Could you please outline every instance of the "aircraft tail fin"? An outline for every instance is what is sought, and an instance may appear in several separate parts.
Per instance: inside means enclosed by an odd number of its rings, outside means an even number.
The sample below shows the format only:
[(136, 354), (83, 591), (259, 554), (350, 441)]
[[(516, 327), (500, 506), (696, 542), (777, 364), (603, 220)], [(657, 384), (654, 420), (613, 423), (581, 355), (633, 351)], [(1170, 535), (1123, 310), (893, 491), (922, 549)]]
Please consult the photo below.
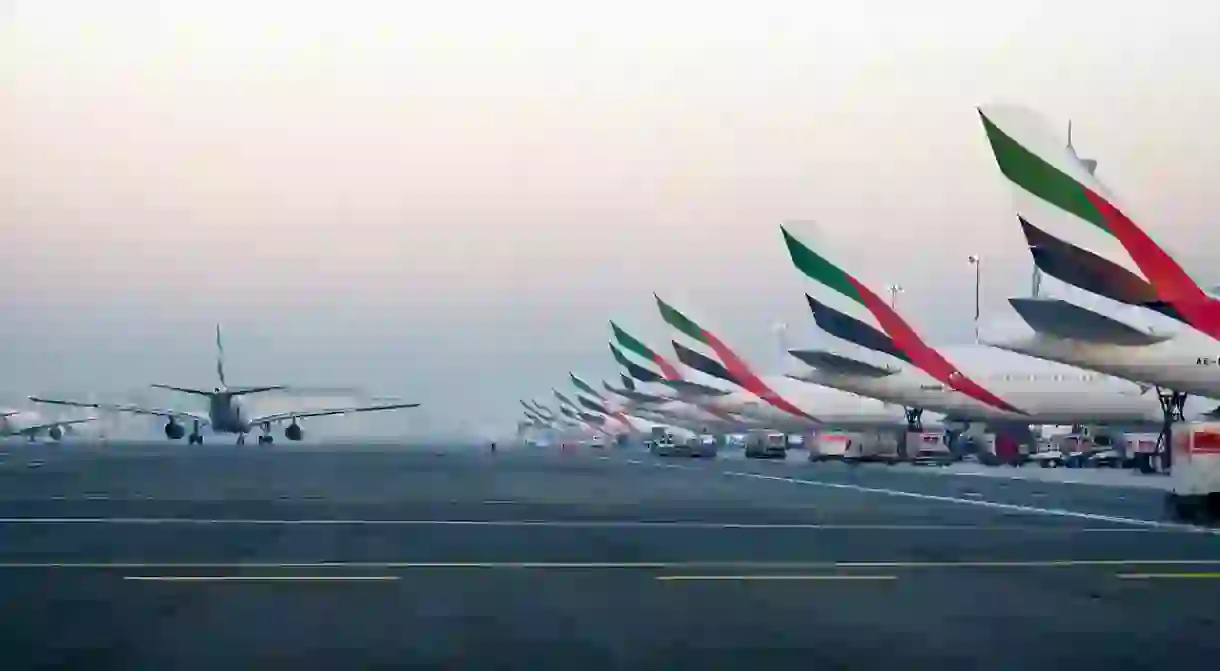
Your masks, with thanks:
[(227, 387), (224, 364), (224, 353), (222, 336), (220, 323), (217, 323), (215, 327), (216, 361), (216, 372), (222, 389)]
[[(817, 418), (793, 404), (775, 391), (763, 380), (731, 349), (718, 337), (654, 293), (654, 298), (663, 320), (674, 330), (676, 338), (673, 342), (676, 353), (683, 364), (710, 377), (728, 381), (760, 398), (774, 407), (794, 416), (814, 422), (820, 422)], [(684, 340), (681, 345), (677, 339)]]
[(1195, 328), (1220, 340), (1220, 303), (1205, 290), (1126, 212), (1125, 208), (1091, 172), (1089, 166), (1075, 156), (1074, 149), (1058, 144), (1043, 117), (1022, 107), (995, 105), (978, 110), (988, 140), (1000, 171), (1011, 184), (1015, 209), (1025, 222), (1034, 221), (1050, 235), (1097, 254), (1140, 275), (1155, 291), (1158, 298), (1171, 306)]
[[(887, 303), (863, 283), (830, 260), (793, 236), (785, 226), (781, 226), (781, 231), (793, 263), (801, 273), (818, 284), (827, 296), (835, 296), (849, 309), (855, 312), (860, 318), (847, 321), (836, 318), (840, 326), (851, 328), (875, 342), (878, 347), (866, 346), (890, 354), (919, 367), (941, 382), (990, 406), (1018, 414), (1022, 412), (965, 375), (938, 351), (927, 343), (897, 312), (893, 303)], [(810, 297), (810, 305), (817, 319), (821, 304)], [(869, 326), (866, 333), (860, 326)]]

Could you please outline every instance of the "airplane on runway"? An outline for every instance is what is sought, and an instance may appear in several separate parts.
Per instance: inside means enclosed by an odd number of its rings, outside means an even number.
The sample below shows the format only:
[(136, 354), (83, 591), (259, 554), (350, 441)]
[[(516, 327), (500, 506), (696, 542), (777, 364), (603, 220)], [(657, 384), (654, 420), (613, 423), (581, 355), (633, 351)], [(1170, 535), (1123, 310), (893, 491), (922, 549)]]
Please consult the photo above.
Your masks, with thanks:
[(73, 420), (48, 421), (37, 413), (12, 409), (0, 410), (0, 438), (20, 436), (33, 441), (45, 432), (47, 436), (56, 441), (62, 440), (66, 435), (72, 433), (72, 427), (97, 421), (97, 417), (92, 416)]
[(1220, 337), (1220, 299), (1200, 286), (1123, 211), (1112, 192), (1100, 182), (1088, 165), (1081, 165), (1070, 146), (1066, 152), (1043, 117), (1022, 107), (988, 106), (978, 111), (1000, 172), (1011, 182), (1017, 218), (1039, 270), (1068, 284), (1115, 301), (1149, 310), (1186, 326), (1175, 334), (1139, 328), (1060, 299), (1013, 298), (1009, 301), (1034, 332), (1032, 336), (989, 336), (983, 339), (988, 345), (1022, 354), (1099, 371), (1158, 388), (1165, 427), (1186, 417), (1190, 394), (1220, 400), (1220, 358), (1216, 344)]
[(790, 256), (797, 270), (816, 283), (816, 295), (805, 294), (818, 326), (832, 336), (889, 357), (892, 364), (879, 365), (821, 350), (793, 350), (789, 353), (814, 368), (796, 378), (902, 404), (910, 410), (932, 409), (955, 420), (1025, 427), (1034, 424), (1112, 423), (1143, 426), (1160, 424), (1161, 414), (1159, 401), (1139, 384), (1097, 372), (976, 345), (935, 348), (927, 344), (895, 310), (860, 281), (781, 227)]
[[(654, 296), (663, 318), (675, 331), (674, 349), (680, 362), (695, 375), (707, 380), (706, 385), (726, 387), (728, 393), (717, 400), (720, 406), (765, 424), (771, 429), (788, 433), (804, 433), (826, 429), (849, 430), (871, 430), (907, 427), (906, 415), (902, 408), (879, 400), (828, 387), (813, 385), (781, 375), (760, 377), (718, 337), (658, 297)], [(931, 418), (930, 423), (938, 423), (940, 418)]]
[(166, 437), (173, 440), (182, 439), (186, 429), (179, 421), (191, 422), (194, 428), (188, 439), (189, 444), (203, 444), (203, 436), (200, 431), (203, 426), (210, 426), (213, 432), (235, 434), (239, 445), (245, 443), (246, 434), (260, 427), (264, 433), (258, 437), (259, 444), (272, 444), (271, 425), (287, 421), (292, 422), (285, 430), (286, 439), (300, 441), (305, 436), (298, 420), (306, 418), (419, 407), (419, 403), (400, 403), (272, 413), (263, 415), (253, 415), (243, 401), (243, 397), (254, 394), (287, 389), (284, 385), (245, 387), (228, 387), (225, 379), (224, 354), (220, 325), (216, 326), (216, 371), (220, 385), (210, 391), (159, 384), (150, 386), (208, 398), (208, 412), (142, 407), (130, 404), (98, 403), (31, 396), (29, 400), (40, 403), (162, 417), (168, 420), (164, 429)]

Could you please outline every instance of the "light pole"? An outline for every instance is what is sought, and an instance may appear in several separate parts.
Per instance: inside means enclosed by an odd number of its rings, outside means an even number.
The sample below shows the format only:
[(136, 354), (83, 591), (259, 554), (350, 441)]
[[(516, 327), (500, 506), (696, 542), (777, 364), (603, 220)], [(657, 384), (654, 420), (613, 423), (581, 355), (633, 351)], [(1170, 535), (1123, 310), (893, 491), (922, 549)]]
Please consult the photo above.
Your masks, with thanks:
[(981, 257), (978, 255), (970, 255), (968, 258), (969, 263), (975, 267), (975, 301), (974, 328), (976, 343), (979, 341), (979, 325), (981, 305)]
[(890, 284), (887, 288), (891, 296), (891, 303), (890, 307), (893, 309), (896, 308), (896, 303), (897, 295), (904, 292), (904, 288), (898, 284)]

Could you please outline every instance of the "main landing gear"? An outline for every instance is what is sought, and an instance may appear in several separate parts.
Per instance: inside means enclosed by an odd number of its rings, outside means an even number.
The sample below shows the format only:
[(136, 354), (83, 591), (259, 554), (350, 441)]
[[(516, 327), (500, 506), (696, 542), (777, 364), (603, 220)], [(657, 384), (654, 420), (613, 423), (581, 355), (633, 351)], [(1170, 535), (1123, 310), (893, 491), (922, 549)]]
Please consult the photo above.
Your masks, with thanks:
[(258, 436), (258, 444), (263, 445), (268, 445), (273, 444), (274, 438), (271, 434), (271, 427), (269, 422), (264, 422), (261, 427), (263, 431), (263, 435)]
[(901, 461), (909, 461), (911, 458), (908, 448), (908, 436), (913, 433), (918, 433), (922, 434), (923, 430), (922, 419), (923, 409), (918, 407), (905, 407), (904, 410), (907, 424), (906, 431), (899, 441), (898, 446), (898, 459)]
[(200, 430), (200, 422), (196, 420), (193, 424), (192, 432), (188, 437), (188, 444), (197, 444), (202, 445), (204, 441), (203, 436)]
[(1163, 423), (1157, 440), (1156, 455), (1139, 464), (1140, 470), (1146, 473), (1156, 472), (1157, 468), (1153, 461), (1158, 455), (1161, 462), (1160, 466), (1162, 471), (1169, 471), (1172, 466), (1172, 423), (1183, 421), (1184, 417), (1184, 407), (1188, 394), (1157, 388), (1158, 397), (1163, 415)]

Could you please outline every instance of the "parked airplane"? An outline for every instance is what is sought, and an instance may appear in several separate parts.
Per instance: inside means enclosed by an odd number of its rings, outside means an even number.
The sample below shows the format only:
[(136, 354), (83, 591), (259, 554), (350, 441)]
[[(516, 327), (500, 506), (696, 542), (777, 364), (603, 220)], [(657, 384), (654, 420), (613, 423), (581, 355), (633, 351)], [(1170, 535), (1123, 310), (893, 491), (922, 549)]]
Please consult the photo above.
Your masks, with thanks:
[(253, 394), (286, 389), (284, 385), (249, 387), (228, 387), (225, 379), (223, 347), (220, 326), (216, 326), (216, 371), (220, 385), (211, 391), (157, 384), (150, 386), (208, 398), (207, 412), (143, 407), (130, 404), (100, 403), (29, 396), (32, 402), (161, 417), (168, 420), (164, 428), (166, 437), (173, 440), (182, 438), (186, 429), (178, 421), (191, 422), (194, 428), (188, 439), (189, 444), (203, 444), (202, 426), (210, 426), (213, 432), (237, 434), (237, 444), (245, 444), (246, 434), (259, 427), (264, 432), (258, 439), (259, 444), (272, 444), (271, 428), (273, 424), (288, 421), (292, 422), (285, 430), (285, 436), (292, 441), (301, 440), (305, 435), (298, 421), (304, 418), (419, 407), (419, 403), (402, 403), (283, 412), (252, 416), (242, 397)]
[[(874, 399), (832, 388), (808, 384), (782, 375), (760, 377), (718, 337), (657, 296), (657, 304), (664, 319), (677, 333), (673, 344), (679, 361), (687, 368), (707, 381), (707, 387), (716, 385), (734, 389), (716, 400), (722, 407), (764, 423), (773, 429), (790, 433), (803, 433), (820, 429), (865, 430), (908, 426), (903, 408)], [(941, 418), (931, 418), (936, 423)]]
[(48, 421), (37, 413), (12, 409), (0, 410), (0, 438), (7, 437), (21, 436), (33, 441), (44, 433), (53, 440), (59, 441), (72, 431), (71, 427), (96, 421), (96, 417), (89, 417), (71, 420)]
[(633, 380), (659, 389), (650, 393), (636, 391), (630, 396), (643, 403), (648, 403), (650, 408), (691, 428), (706, 432), (723, 432), (755, 427), (757, 423), (728, 411), (719, 402), (720, 390), (700, 385), (685, 379), (673, 363), (611, 321), (614, 341), (609, 344), (612, 354), (622, 368), (626, 380)]
[(1215, 341), (1220, 340), (1220, 300), (1199, 285), (1125, 213), (1113, 194), (1056, 139), (1048, 123), (1037, 114), (1021, 107), (994, 106), (979, 109), (983, 126), (1001, 171), (1012, 184), (1017, 217), (1036, 264), (1044, 273), (1085, 290), (1122, 303), (1145, 308), (1188, 326), (1174, 335), (1136, 327), (1059, 299), (1015, 298), (1009, 301), (1035, 333), (1031, 336), (989, 336), (985, 341), (993, 347), (1096, 370), (1157, 387), (1163, 409), (1164, 427), (1187, 416), (1188, 394), (1220, 400), (1220, 362)]
[(1122, 379), (1079, 368), (976, 345), (935, 348), (927, 344), (901, 316), (860, 281), (780, 227), (795, 267), (816, 284), (817, 297), (806, 295), (817, 325), (832, 336), (891, 357), (893, 364), (880, 366), (819, 350), (794, 350), (792, 354), (815, 368), (798, 378), (917, 408), (937, 410), (956, 420), (1008, 425), (1098, 423), (1143, 425), (1160, 425), (1160, 404), (1147, 388)]

